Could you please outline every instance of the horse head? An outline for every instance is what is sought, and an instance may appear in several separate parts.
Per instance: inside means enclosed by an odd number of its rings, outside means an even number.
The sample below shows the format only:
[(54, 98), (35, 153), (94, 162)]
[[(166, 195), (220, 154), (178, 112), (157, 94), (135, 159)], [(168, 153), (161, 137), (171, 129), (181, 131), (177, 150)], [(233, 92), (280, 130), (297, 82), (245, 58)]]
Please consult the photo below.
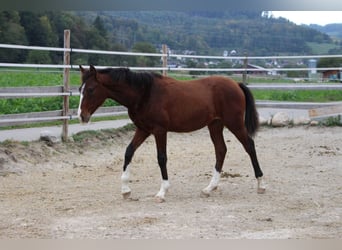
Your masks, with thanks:
[(82, 83), (79, 89), (80, 93), (80, 100), (78, 110), (78, 117), (82, 123), (88, 123), (92, 114), (96, 111), (99, 106), (101, 106), (107, 97), (105, 88), (104, 87), (99, 80), (97, 71), (93, 65), (90, 65), (89, 70), (85, 69), (80, 65), (79, 67), (81, 72)]

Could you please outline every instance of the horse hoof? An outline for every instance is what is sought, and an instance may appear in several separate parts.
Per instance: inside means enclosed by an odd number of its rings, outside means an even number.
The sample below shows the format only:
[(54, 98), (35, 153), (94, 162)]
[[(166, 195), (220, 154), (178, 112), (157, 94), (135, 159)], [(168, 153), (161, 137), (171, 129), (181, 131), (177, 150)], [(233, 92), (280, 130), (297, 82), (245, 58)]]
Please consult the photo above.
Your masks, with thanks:
[(125, 192), (127, 193), (122, 193), (123, 199), (127, 200), (125, 199), (127, 199), (131, 196), (131, 192)]
[(156, 198), (156, 202), (159, 203), (161, 203), (165, 202), (165, 198), (163, 198), (158, 196), (154, 197)]
[(258, 188), (257, 191), (258, 194), (264, 194), (266, 190), (266, 188)]
[(208, 198), (210, 195), (211, 194), (202, 190), (200, 196), (202, 198)]

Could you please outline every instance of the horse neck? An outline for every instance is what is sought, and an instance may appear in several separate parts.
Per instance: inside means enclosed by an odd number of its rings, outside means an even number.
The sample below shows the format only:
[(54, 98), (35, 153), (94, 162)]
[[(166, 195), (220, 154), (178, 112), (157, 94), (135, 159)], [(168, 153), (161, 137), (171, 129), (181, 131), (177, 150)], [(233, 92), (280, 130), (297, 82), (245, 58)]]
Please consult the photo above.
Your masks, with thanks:
[(101, 81), (108, 92), (108, 98), (112, 99), (124, 106), (128, 108), (131, 108), (137, 106), (137, 102), (141, 99), (140, 94), (134, 89), (126, 83), (122, 82), (123, 83), (114, 83), (107, 77), (105, 77), (101, 79)]

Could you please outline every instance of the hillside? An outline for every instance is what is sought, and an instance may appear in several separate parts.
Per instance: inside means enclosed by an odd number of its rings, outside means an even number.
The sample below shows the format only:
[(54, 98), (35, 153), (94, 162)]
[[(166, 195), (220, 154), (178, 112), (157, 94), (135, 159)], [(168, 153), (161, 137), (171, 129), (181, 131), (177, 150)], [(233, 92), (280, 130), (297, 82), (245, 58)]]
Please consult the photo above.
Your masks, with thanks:
[[(138, 26), (136, 30), (127, 30), (118, 34), (117, 39), (132, 41), (144, 40), (154, 44), (160, 44), (165, 43), (175, 50), (192, 50), (199, 54), (214, 54), (221, 55), (224, 50), (230, 51), (235, 50), (242, 54), (246, 52), (251, 55), (280, 54), (284, 53), (289, 54), (301, 54), (312, 53), (310, 46), (306, 43), (332, 43), (331, 38), (325, 34), (309, 27), (299, 26), (282, 18), (272, 18), (262, 17), (261, 12), (249, 11), (221, 12), (198, 12), (146, 11), (132, 11), (128, 12), (98, 12), (106, 23), (116, 22), (118, 19), (122, 22), (128, 21), (135, 22)], [(87, 12), (77, 13), (86, 20), (90, 21), (96, 18)]]
[[(214, 12), (132, 11), (121, 12), (117, 11), (104, 11), (100, 12), (90, 11), (65, 12), (53, 11), (39, 12), (17, 11), (0, 11), (0, 43), (41, 46), (58, 47), (63, 47), (63, 29), (71, 29), (71, 47), (76, 48), (128, 51), (157, 52), (162, 44), (167, 44), (173, 51), (191, 53), (202, 55), (222, 55), (224, 51), (236, 51), (238, 56), (247, 53), (251, 56), (255, 55), (304, 54), (320, 53), (319, 49), (323, 44), (328, 53), (335, 53), (341, 50), (341, 43), (334, 41), (326, 34), (307, 26), (299, 26), (282, 18), (263, 17), (259, 11)], [(152, 60), (144, 58), (133, 57), (78, 54), (74, 53), (72, 57), (73, 64), (88, 64), (127, 65), (152, 66), (159, 63), (158, 60)], [(0, 49), (0, 62), (54, 63), (59, 63), (61, 59), (61, 54), (44, 51), (31, 51)]]
[(324, 26), (316, 25), (310, 25), (309, 27), (317, 30), (323, 33), (325, 33), (329, 35), (331, 37), (337, 39), (342, 40), (342, 23), (336, 23), (332, 24), (328, 24)]

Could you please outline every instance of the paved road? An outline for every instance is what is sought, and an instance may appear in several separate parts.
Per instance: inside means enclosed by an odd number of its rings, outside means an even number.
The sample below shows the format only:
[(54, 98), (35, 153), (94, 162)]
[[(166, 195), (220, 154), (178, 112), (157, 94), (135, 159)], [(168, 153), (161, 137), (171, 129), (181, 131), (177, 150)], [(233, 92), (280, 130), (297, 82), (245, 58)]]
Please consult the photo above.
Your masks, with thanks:
[[(43, 131), (49, 131), (51, 135), (55, 136), (58, 138), (60, 138), (62, 130), (62, 126), (55, 126), (53, 127), (25, 128), (26, 129), (0, 130), (0, 142), (7, 140), (24, 141), (34, 141), (40, 139), (40, 133)], [(95, 130), (115, 128), (122, 127), (132, 122), (128, 118), (123, 120), (118, 120), (106, 121), (90, 123), (85, 125), (79, 124), (75, 124), (69, 125), (69, 135), (88, 130)], [(288, 113), (289, 117), (293, 119), (295, 117), (308, 117), (308, 113), (306, 109), (283, 109), (263, 108), (259, 108), (258, 111), (261, 116), (267, 119), (269, 117), (280, 111), (284, 111)]]
[[(40, 139), (40, 133), (43, 131), (49, 131), (50, 134), (60, 139), (62, 131), (62, 126), (54, 126), (50, 127), (28, 128), (22, 129), (4, 130), (0, 131), (0, 141), (10, 140), (21, 141), (32, 141)], [(85, 125), (81, 124), (73, 124), (69, 125), (69, 135), (71, 135), (82, 131), (91, 130), (95, 130), (115, 128), (123, 127), (132, 121), (128, 119), (122, 120), (116, 120), (97, 122), (86, 124)]]

